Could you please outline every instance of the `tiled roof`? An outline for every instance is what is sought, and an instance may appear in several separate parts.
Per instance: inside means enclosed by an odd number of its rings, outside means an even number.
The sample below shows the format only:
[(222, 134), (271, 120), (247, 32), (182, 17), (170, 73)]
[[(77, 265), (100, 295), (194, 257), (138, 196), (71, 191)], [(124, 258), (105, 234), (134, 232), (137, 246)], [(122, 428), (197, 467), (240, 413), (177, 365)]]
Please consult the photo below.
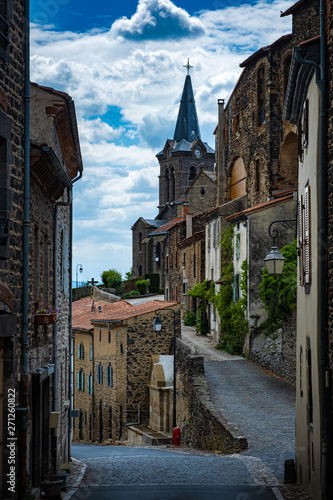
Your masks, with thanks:
[[(110, 316), (126, 309), (126, 310), (135, 306), (123, 300), (118, 302), (110, 303), (105, 302), (93, 299), (92, 297), (87, 297), (72, 303), (72, 329), (82, 329), (89, 330), (93, 328), (90, 319), (95, 316), (107, 313)], [(94, 301), (95, 313), (91, 310), (93, 301)], [(102, 312), (98, 314), (98, 306), (101, 306)]]
[[(133, 305), (123, 300), (115, 303), (109, 303), (94, 300), (95, 312), (91, 310), (92, 301), (93, 301), (92, 297), (88, 297), (72, 303), (72, 329), (93, 330), (93, 322), (98, 321), (121, 321), (126, 319), (156, 311), (154, 310), (175, 306), (178, 302), (171, 302), (156, 300), (145, 302), (141, 304)], [(101, 306), (102, 311), (98, 313), (98, 306)]]
[(283, 197), (263, 202), (255, 206), (242, 211), (231, 215), (225, 218), (229, 221), (237, 217), (239, 217), (243, 215), (248, 215), (256, 211), (257, 211), (288, 201), (293, 199), (293, 193), (291, 193)]
[(166, 232), (174, 226), (178, 224), (180, 222), (184, 220), (182, 217), (178, 217), (169, 221), (165, 224), (163, 225), (159, 228), (150, 233), (155, 235), (157, 234)]
[(203, 230), (198, 232), (197, 232), (192, 235), (189, 237), (177, 243), (177, 247), (179, 248), (183, 248), (190, 245), (196, 241), (200, 240), (205, 238), (205, 230)]

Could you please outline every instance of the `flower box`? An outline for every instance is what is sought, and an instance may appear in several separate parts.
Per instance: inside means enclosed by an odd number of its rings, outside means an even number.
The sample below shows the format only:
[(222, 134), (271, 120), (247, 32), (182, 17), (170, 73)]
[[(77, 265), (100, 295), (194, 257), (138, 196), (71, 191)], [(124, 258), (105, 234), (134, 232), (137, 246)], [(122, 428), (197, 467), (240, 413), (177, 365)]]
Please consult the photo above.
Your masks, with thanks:
[(37, 325), (41, 325), (46, 324), (49, 322), (50, 315), (45, 313), (46, 314), (35, 314), (35, 321)]

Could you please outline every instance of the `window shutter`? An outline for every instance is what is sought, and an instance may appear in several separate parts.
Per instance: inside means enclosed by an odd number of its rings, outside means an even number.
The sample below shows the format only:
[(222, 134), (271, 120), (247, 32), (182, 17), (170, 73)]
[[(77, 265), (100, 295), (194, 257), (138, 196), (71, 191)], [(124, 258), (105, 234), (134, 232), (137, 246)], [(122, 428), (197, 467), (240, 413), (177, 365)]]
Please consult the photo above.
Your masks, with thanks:
[(90, 390), (91, 392), (89, 393), (93, 394), (93, 377), (91, 374), (90, 379)]
[(240, 258), (240, 235), (241, 234), (237, 233), (236, 238), (236, 259), (239, 260)]
[(304, 262), (305, 280), (305, 284), (311, 284), (311, 248), (310, 219), (311, 215), (310, 208), (310, 186), (306, 186), (304, 193)]
[(97, 365), (96, 369), (97, 367), (97, 383), (100, 383), (100, 376), (99, 365)]
[(80, 359), (81, 351), (80, 344), (78, 344), (78, 354), (77, 355), (78, 359)]
[(90, 378), (88, 374), (87, 376), (87, 391), (89, 395), (90, 393)]
[(100, 365), (100, 383), (103, 384), (103, 368), (101, 364)]
[(106, 367), (106, 384), (109, 385), (109, 369), (110, 368)]
[(81, 345), (81, 359), (84, 359), (84, 346), (82, 342)]
[(113, 378), (112, 368), (110, 365), (109, 370), (109, 385), (112, 386), (113, 386), (113, 382), (112, 378)]
[(84, 373), (82, 370), (81, 375), (81, 390), (84, 391)]
[(80, 373), (81, 372), (77, 371), (77, 390), (80, 390)]
[(303, 196), (301, 195), (299, 196), (298, 205), (298, 244), (299, 248), (298, 252), (299, 262), (299, 272), (300, 286), (304, 286), (304, 235), (303, 218), (304, 214), (303, 207)]
[(90, 345), (90, 360), (92, 360), (92, 345)]

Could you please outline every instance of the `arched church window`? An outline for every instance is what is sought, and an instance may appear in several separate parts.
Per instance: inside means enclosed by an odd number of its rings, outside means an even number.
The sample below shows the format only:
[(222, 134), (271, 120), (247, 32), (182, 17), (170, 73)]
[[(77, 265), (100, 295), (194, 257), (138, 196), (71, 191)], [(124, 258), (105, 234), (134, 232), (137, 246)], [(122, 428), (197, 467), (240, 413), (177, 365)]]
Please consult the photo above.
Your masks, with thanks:
[(142, 251), (142, 234), (140, 231), (138, 235), (139, 245), (139, 251)]
[(189, 183), (190, 183), (195, 179), (196, 175), (196, 171), (195, 167), (191, 166), (193, 167), (190, 167), (189, 174)]
[(170, 173), (170, 191), (171, 197), (170, 201), (174, 201), (175, 199), (175, 174), (174, 169), (172, 166)]
[(138, 267), (138, 272), (140, 278), (142, 275), (142, 266), (141, 263)]
[(169, 170), (167, 167), (165, 170), (165, 178), (164, 182), (165, 184), (166, 200), (167, 202), (170, 201), (170, 185), (169, 174)]
[(234, 162), (231, 172), (230, 198), (233, 200), (242, 196), (246, 194), (246, 174), (243, 161), (241, 157), (238, 157)]
[(155, 249), (155, 260), (157, 267), (160, 267), (161, 255), (160, 242), (158, 242)]

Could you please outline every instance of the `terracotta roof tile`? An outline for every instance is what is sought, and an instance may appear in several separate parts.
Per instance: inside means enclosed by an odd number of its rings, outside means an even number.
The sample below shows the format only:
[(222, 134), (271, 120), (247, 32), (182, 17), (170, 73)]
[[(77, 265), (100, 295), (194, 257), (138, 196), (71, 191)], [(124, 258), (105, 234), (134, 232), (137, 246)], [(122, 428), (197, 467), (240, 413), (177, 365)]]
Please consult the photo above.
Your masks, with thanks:
[(150, 234), (156, 234), (168, 231), (170, 229), (174, 226), (178, 224), (180, 222), (184, 220), (182, 217), (178, 217), (169, 221), (165, 224), (163, 225), (159, 228), (151, 232), (153, 233)]
[[(93, 330), (93, 321), (121, 321), (136, 316), (148, 313), (153, 312), (157, 309), (175, 306), (178, 302), (171, 302), (156, 300), (149, 301), (141, 304), (133, 305), (124, 300), (113, 303), (107, 303), (102, 301), (94, 300), (95, 312), (91, 310), (92, 301), (93, 301), (92, 297), (88, 297), (72, 303), (72, 328), (74, 329)], [(98, 306), (101, 306), (102, 311), (98, 313)]]

